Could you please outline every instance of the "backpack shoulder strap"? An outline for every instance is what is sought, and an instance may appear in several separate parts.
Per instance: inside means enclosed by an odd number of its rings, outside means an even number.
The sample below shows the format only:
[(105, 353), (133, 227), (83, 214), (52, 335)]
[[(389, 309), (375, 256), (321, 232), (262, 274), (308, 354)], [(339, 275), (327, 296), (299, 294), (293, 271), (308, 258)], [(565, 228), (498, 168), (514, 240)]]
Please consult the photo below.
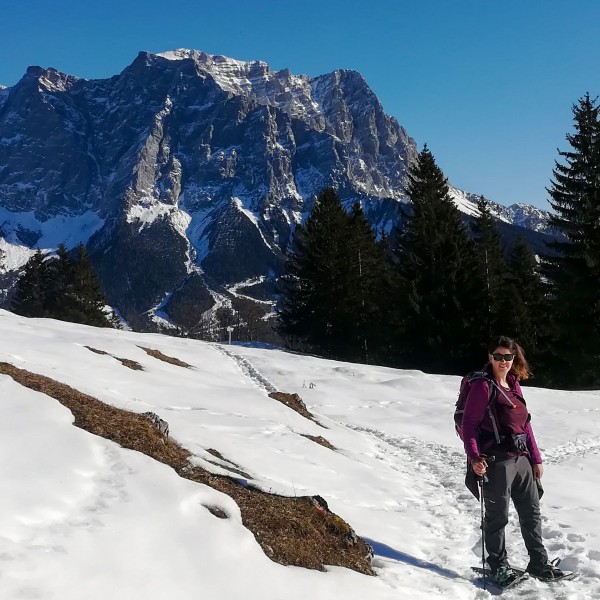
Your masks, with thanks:
[(486, 372), (482, 371), (483, 372), (476, 372), (471, 380), (482, 379), (487, 380), (489, 388), (488, 404), (487, 411), (491, 421), (494, 432), (494, 436), (497, 444), (500, 445), (501, 441), (497, 421), (493, 411), (493, 405), (494, 405), (498, 395), (498, 391), (502, 392), (494, 379)]

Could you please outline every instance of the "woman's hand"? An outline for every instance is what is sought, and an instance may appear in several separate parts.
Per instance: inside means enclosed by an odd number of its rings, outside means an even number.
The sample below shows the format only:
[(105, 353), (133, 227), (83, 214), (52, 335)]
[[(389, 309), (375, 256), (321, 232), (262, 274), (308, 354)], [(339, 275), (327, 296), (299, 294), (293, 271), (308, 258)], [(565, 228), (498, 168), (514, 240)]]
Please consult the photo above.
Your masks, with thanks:
[(543, 475), (544, 469), (542, 464), (535, 464), (533, 465), (532, 466), (533, 474), (535, 479), (541, 479), (542, 475)]
[[(487, 469), (487, 462), (485, 456), (480, 456), (470, 462), (471, 463), (473, 470), (478, 477), (484, 475)], [(533, 465), (536, 466), (542, 466), (540, 465)]]

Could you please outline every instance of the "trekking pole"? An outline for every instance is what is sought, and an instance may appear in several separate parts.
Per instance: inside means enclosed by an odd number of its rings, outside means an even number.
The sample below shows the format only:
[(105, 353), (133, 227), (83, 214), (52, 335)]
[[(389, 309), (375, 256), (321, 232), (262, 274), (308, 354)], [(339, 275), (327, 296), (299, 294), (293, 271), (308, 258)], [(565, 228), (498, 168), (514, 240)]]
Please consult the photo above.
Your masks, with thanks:
[(484, 514), (484, 484), (487, 480), (485, 474), (477, 477), (480, 495), (481, 517), (482, 554), (481, 558), (482, 560), (483, 582), (483, 589), (486, 590), (486, 581), (485, 558), (485, 547)]
[[(487, 474), (482, 475), (477, 477), (480, 495), (481, 517), (482, 552), (483, 587), (484, 591), (486, 588), (486, 580), (485, 557), (485, 537), (484, 504), (484, 484), (488, 482)], [(495, 456), (481, 456), (489, 463), (494, 462), (495, 460)]]

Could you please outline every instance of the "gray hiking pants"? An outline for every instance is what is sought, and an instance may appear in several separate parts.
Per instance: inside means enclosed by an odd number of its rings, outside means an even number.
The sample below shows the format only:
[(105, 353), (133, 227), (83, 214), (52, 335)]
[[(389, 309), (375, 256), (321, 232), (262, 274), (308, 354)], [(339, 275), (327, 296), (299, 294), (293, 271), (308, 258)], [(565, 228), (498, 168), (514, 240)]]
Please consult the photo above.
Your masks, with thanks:
[(485, 520), (485, 543), (488, 554), (487, 562), (492, 569), (508, 563), (505, 545), (505, 527), (508, 522), (509, 504), (512, 499), (518, 514), (522, 536), (530, 558), (530, 564), (545, 564), (548, 560), (548, 555), (543, 545), (538, 490), (529, 461), (525, 455), (489, 463), (487, 472), (488, 482), (484, 486)]

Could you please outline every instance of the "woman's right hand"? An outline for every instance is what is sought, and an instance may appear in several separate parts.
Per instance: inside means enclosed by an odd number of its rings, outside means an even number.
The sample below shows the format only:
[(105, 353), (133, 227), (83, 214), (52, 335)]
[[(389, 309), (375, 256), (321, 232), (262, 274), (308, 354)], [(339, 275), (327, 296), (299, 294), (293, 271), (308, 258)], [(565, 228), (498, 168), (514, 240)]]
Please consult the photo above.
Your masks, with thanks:
[(486, 457), (480, 456), (470, 462), (471, 463), (473, 470), (477, 476), (481, 476), (485, 474), (487, 469), (487, 464)]

